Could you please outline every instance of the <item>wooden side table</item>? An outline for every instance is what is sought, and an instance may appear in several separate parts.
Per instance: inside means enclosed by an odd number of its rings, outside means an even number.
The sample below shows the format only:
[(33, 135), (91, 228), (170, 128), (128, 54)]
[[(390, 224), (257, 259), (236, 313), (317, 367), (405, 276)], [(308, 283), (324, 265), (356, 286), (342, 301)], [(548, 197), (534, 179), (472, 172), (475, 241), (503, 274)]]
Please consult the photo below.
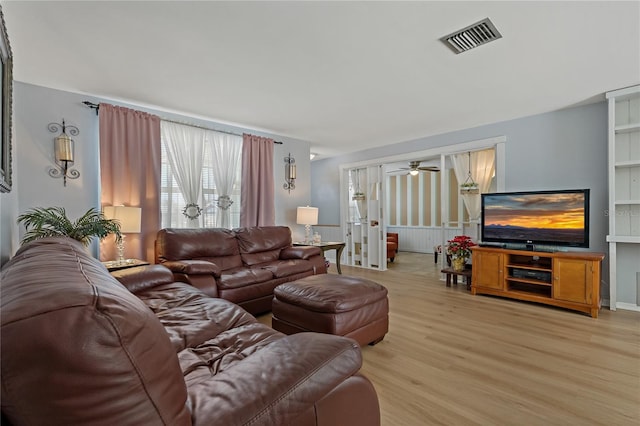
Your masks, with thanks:
[(441, 273), (446, 273), (446, 286), (451, 288), (451, 281), (453, 276), (453, 284), (457, 285), (457, 276), (461, 276), (465, 277), (466, 281), (467, 290), (471, 290), (471, 285), (472, 269), (468, 268), (461, 271), (454, 270), (453, 268), (448, 267), (441, 270)]
[(141, 266), (149, 265), (150, 263), (142, 260), (136, 259), (126, 259), (123, 261), (111, 261), (101, 262), (106, 267), (109, 272), (130, 268), (134, 267)]
[(342, 252), (345, 247), (346, 243), (342, 242), (333, 242), (311, 243), (307, 244), (302, 242), (294, 242), (293, 245), (296, 246), (316, 246), (320, 248), (323, 253), (329, 250), (336, 250), (336, 265), (338, 273), (342, 275), (341, 269), (341, 265), (340, 261)]

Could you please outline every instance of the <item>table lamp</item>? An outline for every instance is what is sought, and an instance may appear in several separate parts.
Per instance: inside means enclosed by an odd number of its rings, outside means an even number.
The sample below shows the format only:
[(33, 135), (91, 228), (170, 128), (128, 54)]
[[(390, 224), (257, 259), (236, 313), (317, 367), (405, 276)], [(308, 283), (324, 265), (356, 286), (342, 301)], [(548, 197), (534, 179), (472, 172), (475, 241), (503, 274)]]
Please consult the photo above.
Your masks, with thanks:
[(105, 218), (118, 220), (120, 224), (120, 231), (122, 235), (121, 241), (117, 244), (118, 256), (117, 263), (125, 263), (124, 255), (125, 245), (125, 234), (130, 233), (140, 233), (141, 229), (141, 208), (137, 207), (129, 207), (122, 205), (115, 206), (104, 206), (104, 214)]
[(305, 244), (309, 244), (311, 241), (311, 225), (318, 225), (318, 208), (306, 206), (307, 207), (297, 207), (297, 224), (301, 224), (305, 225)]

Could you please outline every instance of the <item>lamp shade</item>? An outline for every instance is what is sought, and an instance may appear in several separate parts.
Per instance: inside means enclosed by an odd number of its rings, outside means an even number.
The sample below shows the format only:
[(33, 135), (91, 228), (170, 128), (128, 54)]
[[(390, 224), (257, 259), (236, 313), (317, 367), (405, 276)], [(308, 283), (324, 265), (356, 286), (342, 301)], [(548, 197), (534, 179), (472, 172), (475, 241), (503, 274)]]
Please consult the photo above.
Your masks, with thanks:
[(141, 229), (141, 208), (137, 207), (129, 207), (120, 205), (118, 206), (104, 206), (104, 216), (108, 219), (114, 219), (118, 220), (121, 226), (121, 233), (140, 233)]
[(310, 225), (318, 225), (318, 207), (311, 207), (307, 206), (305, 207), (297, 207), (297, 224)]
[(69, 136), (64, 133), (54, 139), (55, 157), (56, 161), (67, 161), (72, 162), (74, 161), (73, 152), (73, 141)]

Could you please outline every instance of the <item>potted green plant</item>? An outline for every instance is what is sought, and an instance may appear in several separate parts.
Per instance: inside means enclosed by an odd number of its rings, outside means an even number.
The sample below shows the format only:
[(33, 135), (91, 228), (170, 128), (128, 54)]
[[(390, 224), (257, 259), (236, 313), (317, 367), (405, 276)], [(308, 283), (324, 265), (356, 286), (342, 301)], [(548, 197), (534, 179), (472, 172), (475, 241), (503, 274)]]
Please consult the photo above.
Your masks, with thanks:
[(101, 240), (111, 234), (115, 234), (117, 243), (121, 240), (120, 224), (118, 220), (105, 218), (102, 212), (92, 208), (74, 222), (67, 217), (64, 207), (48, 207), (46, 208), (34, 208), (27, 211), (19, 216), (17, 222), (24, 224), (27, 231), (21, 241), (22, 244), (42, 238), (56, 236), (64, 236), (69, 237), (81, 242), (83, 245), (88, 246), (93, 237), (97, 237)]

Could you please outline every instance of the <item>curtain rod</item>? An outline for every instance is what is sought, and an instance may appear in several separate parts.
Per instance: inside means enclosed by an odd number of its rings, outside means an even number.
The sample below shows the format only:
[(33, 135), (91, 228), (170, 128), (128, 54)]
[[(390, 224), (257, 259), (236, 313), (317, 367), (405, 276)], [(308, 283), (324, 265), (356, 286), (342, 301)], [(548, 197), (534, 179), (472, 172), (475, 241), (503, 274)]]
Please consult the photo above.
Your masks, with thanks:
[[(244, 136), (241, 134), (229, 131), (216, 129), (184, 122), (177, 121), (160, 117), (161, 120), (169, 122), (207, 130), (238, 136)], [(81, 102), (88, 107), (96, 110), (96, 116), (99, 111), (99, 104), (94, 103), (86, 101)], [(275, 144), (283, 144), (283, 142), (273, 140)]]

